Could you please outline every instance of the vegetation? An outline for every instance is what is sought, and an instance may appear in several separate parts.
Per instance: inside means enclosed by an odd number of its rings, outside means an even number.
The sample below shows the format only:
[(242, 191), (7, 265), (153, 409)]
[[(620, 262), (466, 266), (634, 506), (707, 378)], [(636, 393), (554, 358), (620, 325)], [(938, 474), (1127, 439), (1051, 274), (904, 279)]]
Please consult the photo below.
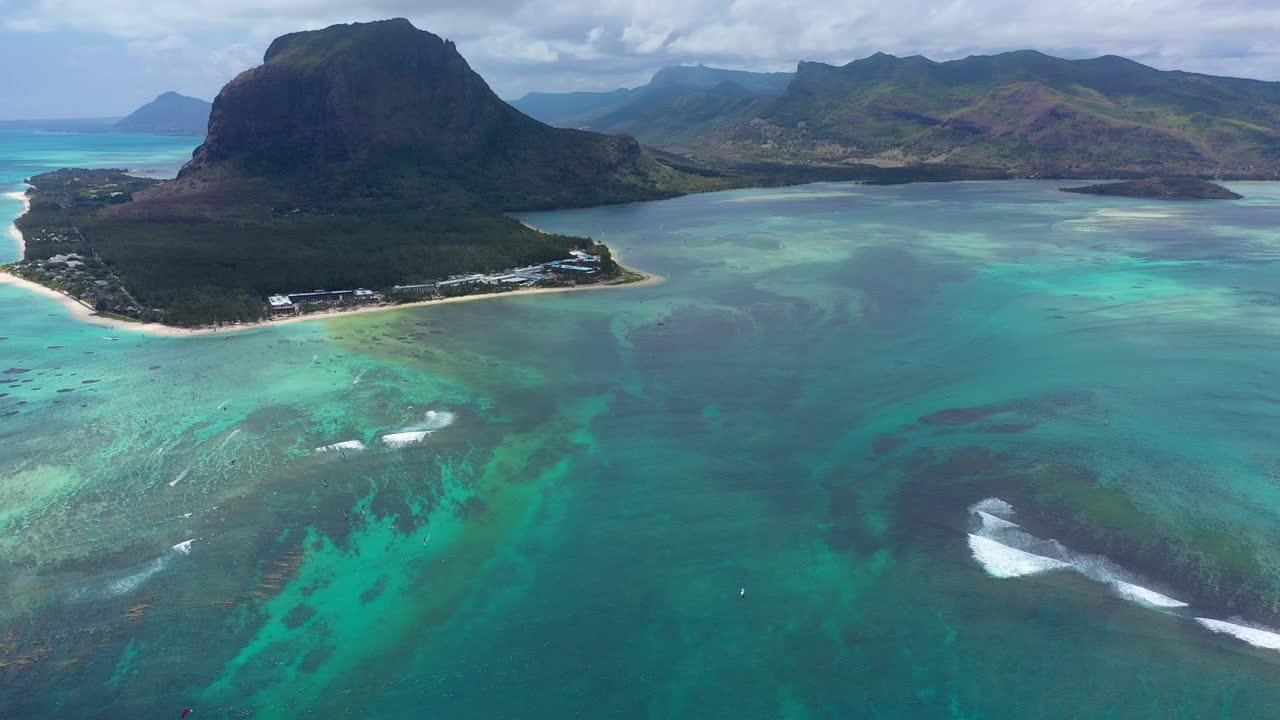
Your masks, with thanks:
[(55, 279), (89, 303), (120, 315), (158, 317), (172, 324), (195, 325), (260, 317), (265, 297), (272, 293), (419, 283), (458, 274), (493, 271), (565, 258), (570, 250), (590, 247), (590, 240), (536, 232), (505, 214), (510, 211), (650, 200), (720, 186), (721, 180), (682, 172), (645, 153), (634, 139), (552, 128), (525, 117), (497, 98), (449, 43), (399, 20), (342, 26), (285, 36), (272, 43), (263, 66), (240, 75), (221, 92), (206, 140), (176, 180), (157, 184), (115, 171), (61, 171), (31, 178), (33, 207), (21, 224), (31, 242), (23, 271), (53, 283), (43, 259), (72, 252), (102, 264), (94, 269), (78, 265)]
[[(919, 56), (902, 58), (878, 54), (839, 67), (803, 61), (794, 75), (737, 74), (705, 68), (670, 68), (642, 88), (603, 94), (533, 95), (516, 102), (516, 106), (550, 123), (610, 132), (630, 132), (647, 144), (722, 168), (758, 164), (898, 167), (961, 166), (1021, 176), (1076, 177), (1143, 177), (1155, 175), (1206, 175), (1266, 179), (1280, 178), (1280, 83), (1160, 71), (1115, 56), (1069, 61), (1028, 50), (940, 63)], [(698, 70), (700, 83), (658, 82), (664, 73)]]
[(805, 62), (784, 94), (745, 122), (698, 137), (694, 150), (710, 157), (832, 164), (858, 162), (882, 165), (957, 164), (998, 168), (1021, 175), (1073, 177), (1219, 174), (1237, 177), (1275, 178), (1280, 171), (1280, 83), (1275, 83), (1160, 71), (1114, 56), (1071, 62), (1027, 50), (940, 63), (921, 57), (900, 58), (879, 54), (839, 67)]
[(1026, 52), (944, 63), (879, 55), (839, 68), (804, 62), (795, 77), (692, 68), (665, 69), (647, 86), (602, 100), (576, 97), (568, 104), (591, 111), (594, 124), (652, 134), (680, 152), (646, 151), (633, 137), (548, 127), (499, 100), (450, 43), (395, 19), (282, 36), (270, 45), (263, 65), (240, 75), (222, 90), (208, 124), (208, 136), (176, 180), (158, 184), (117, 171), (64, 170), (32, 178), (32, 210), (19, 223), (30, 244), (19, 272), (65, 289), (107, 312), (180, 324), (240, 321), (261, 316), (264, 296), (279, 292), (415, 284), (464, 273), (488, 272), (560, 259), (590, 240), (535, 232), (509, 217), (506, 212), (650, 200), (699, 191), (832, 180), (884, 183), (1002, 178), (1015, 174), (1151, 174), (1152, 167), (1185, 175), (1211, 169), (1258, 176), (1280, 171), (1280, 148), (1274, 128), (1280, 115), (1280, 85), (1156, 71), (1115, 57), (1072, 62)]
[(1060, 188), (1065, 192), (1110, 196), (1162, 199), (1240, 199), (1244, 197), (1216, 183), (1194, 178), (1156, 178), (1150, 179), (1101, 184), (1070, 188)]

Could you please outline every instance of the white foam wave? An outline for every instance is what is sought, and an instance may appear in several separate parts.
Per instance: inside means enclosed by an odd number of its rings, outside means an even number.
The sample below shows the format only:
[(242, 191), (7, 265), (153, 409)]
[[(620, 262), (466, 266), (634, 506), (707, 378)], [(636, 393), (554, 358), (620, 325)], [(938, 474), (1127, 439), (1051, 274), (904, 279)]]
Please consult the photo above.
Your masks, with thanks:
[(970, 512), (977, 513), (984, 513), (997, 516), (1003, 519), (1010, 519), (1014, 517), (1016, 513), (1010, 504), (998, 498), (987, 498), (972, 505), (968, 508)]
[(381, 437), (382, 442), (392, 449), (397, 449), (421, 442), (433, 432), (430, 431), (407, 431), (385, 435)]
[(241, 432), (241, 428), (235, 428), (222, 442), (217, 449), (222, 450), (227, 444)]
[(185, 478), (190, 470), (189, 466), (182, 471), (181, 471), (177, 477), (169, 483), (169, 487), (173, 487)]
[(1008, 546), (979, 535), (968, 534), (969, 546), (974, 557), (989, 575), (998, 578), (1020, 577), (1070, 567), (1067, 563), (1051, 558), (1033, 554)]
[(140, 571), (110, 583), (107, 587), (107, 595), (120, 595), (132, 592), (153, 576), (164, 570), (168, 563), (168, 557), (161, 557), (151, 562)]
[(454, 423), (455, 419), (454, 413), (446, 411), (440, 411), (430, 410), (425, 413), (423, 422), (414, 427), (415, 430), (419, 430), (436, 431), (448, 427)]
[(1012, 506), (997, 498), (990, 498), (971, 505), (969, 545), (976, 560), (994, 577), (1016, 577), (1054, 569), (1070, 569), (1107, 586), (1119, 597), (1151, 608), (1174, 608), (1187, 607), (1186, 603), (1143, 586), (1144, 580), (1103, 556), (1077, 552), (1052, 539), (1042, 539), (1028, 533), (1008, 518), (1016, 517)]
[(353, 379), (351, 385), (355, 385), (360, 383), (366, 372), (362, 371)]
[(1138, 585), (1118, 580), (1110, 582), (1111, 587), (1116, 594), (1125, 599), (1157, 608), (1172, 608), (1187, 607), (1188, 604)]
[(172, 546), (172, 550), (183, 555), (189, 555), (191, 551), (191, 547), (195, 539), (193, 538), (176, 544)]
[(343, 450), (356, 451), (362, 451), (366, 449), (364, 443), (358, 440), (351, 440), (334, 443), (315, 448), (313, 452), (320, 453), (331, 451), (339, 451)]
[(983, 528), (990, 531), (997, 531), (1018, 528), (1018, 525), (1002, 518), (980, 510), (974, 512), (979, 519)]
[(1256, 647), (1274, 650), (1280, 650), (1280, 633), (1267, 629), (1262, 629), (1214, 619), (1196, 617), (1196, 622), (1215, 633), (1227, 634)]

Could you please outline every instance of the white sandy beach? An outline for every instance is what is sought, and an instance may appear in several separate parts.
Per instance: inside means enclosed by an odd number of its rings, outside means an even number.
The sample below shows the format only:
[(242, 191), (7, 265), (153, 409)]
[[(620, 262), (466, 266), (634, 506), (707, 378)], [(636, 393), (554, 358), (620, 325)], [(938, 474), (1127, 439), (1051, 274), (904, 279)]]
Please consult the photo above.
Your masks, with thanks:
[(18, 257), (22, 257), (25, 253), (25, 241), (23, 236), (16, 225), (16, 220), (29, 211), (30, 207), (30, 200), (25, 191), (17, 191), (5, 194), (5, 196), (21, 201), (23, 205), (22, 210), (15, 218), (15, 222), (10, 224), (9, 230), (10, 234), (14, 239), (18, 246)]
[(645, 276), (644, 280), (622, 283), (616, 282), (572, 287), (532, 288), (493, 293), (472, 295), (400, 304), (391, 304), (315, 313), (265, 320), (257, 323), (231, 324), (213, 327), (183, 328), (156, 323), (134, 322), (101, 316), (92, 308), (65, 294), (31, 281), (0, 271), (0, 284), (16, 286), (58, 301), (76, 318), (99, 327), (158, 336), (180, 337), (241, 332), (294, 323), (312, 321), (344, 316), (498, 298), (521, 297), (545, 294), (617, 288), (632, 288), (659, 284), (664, 281), (663, 277), (627, 269), (631, 272)]

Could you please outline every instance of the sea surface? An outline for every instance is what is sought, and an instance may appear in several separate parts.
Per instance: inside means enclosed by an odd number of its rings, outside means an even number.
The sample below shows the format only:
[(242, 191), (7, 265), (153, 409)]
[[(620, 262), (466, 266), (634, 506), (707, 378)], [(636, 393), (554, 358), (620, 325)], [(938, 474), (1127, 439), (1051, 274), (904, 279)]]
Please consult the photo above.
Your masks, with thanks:
[[(1280, 716), (1280, 552), (1280, 185), (1231, 183), (1245, 201), (1167, 203), (1061, 194), (1051, 181), (867, 186), (836, 184), (729, 192), (642, 204), (525, 216), (535, 226), (606, 240), (626, 264), (665, 276), (663, 285), (416, 308), (195, 338), (158, 338), (76, 322), (58, 304), (7, 285), (0, 293), (0, 718), (175, 718), (188, 707), (197, 718), (963, 718), (1254, 719)], [(195, 141), (137, 136), (0, 134), (0, 192), (20, 191), (23, 176), (65, 165), (123, 166), (171, 174)]]

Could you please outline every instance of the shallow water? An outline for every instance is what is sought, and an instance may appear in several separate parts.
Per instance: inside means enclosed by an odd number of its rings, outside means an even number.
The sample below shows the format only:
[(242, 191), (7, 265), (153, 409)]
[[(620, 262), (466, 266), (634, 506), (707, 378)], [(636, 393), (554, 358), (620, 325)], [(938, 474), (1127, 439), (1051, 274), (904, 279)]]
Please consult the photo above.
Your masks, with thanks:
[[(1280, 243), (1280, 186), (1241, 182), (1242, 203), (1164, 204), (1060, 194), (1050, 182), (885, 186), (838, 185), (725, 193), (646, 204), (532, 215), (535, 226), (607, 240), (626, 263), (667, 276), (662, 286), (485, 301), (296, 324), (229, 336), (158, 339), (73, 322), (55, 303), (0, 285), (0, 407), (0, 717), (159, 717), (192, 706), (205, 717), (341, 717), (1258, 718), (1273, 713), (1280, 656), (1253, 627), (1280, 627), (1277, 521), (1276, 250)], [(1085, 567), (994, 576), (971, 551), (975, 502), (1003, 499), (1023, 534)], [(1054, 551), (1006, 532), (987, 535), (1041, 558)], [(1118, 581), (1189, 606), (1161, 608)]]

